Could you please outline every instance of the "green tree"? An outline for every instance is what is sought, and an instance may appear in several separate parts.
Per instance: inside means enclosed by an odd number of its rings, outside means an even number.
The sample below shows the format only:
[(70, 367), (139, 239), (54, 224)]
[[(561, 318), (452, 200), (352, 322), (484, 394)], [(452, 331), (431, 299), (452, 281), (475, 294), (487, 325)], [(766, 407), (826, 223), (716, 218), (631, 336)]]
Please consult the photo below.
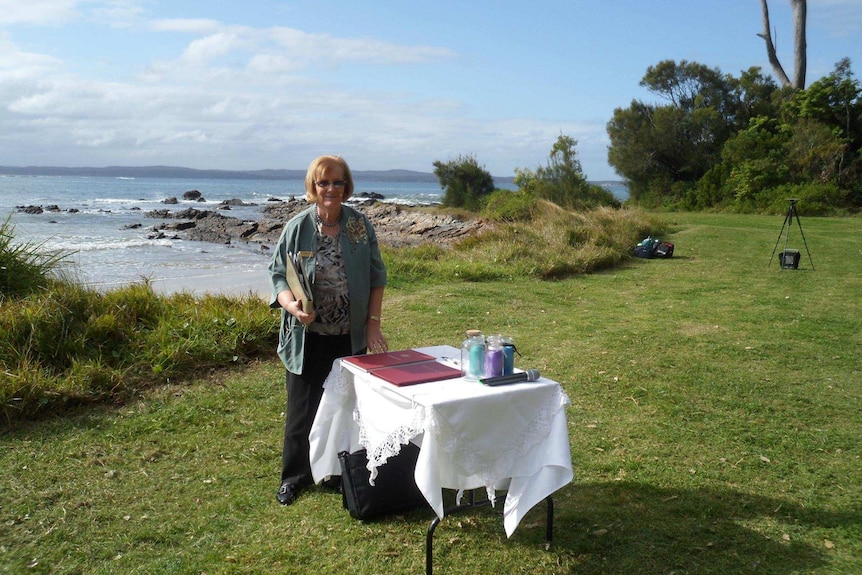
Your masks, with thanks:
[(862, 87), (852, 73), (850, 59), (844, 58), (836, 64), (833, 72), (811, 84), (807, 89), (795, 93), (785, 106), (783, 115), (791, 122), (814, 121), (829, 128), (836, 137), (846, 143), (846, 148), (839, 159), (840, 183), (846, 185), (855, 179), (851, 165), (857, 160), (862, 149)]
[(616, 172), (627, 180), (631, 199), (637, 203), (649, 187), (649, 183), (667, 171), (662, 161), (659, 149), (660, 141), (654, 120), (656, 106), (634, 100), (628, 108), (619, 108), (614, 111), (612, 120), (608, 123), (607, 128), (611, 143), (608, 149), (608, 163), (615, 168)]
[(708, 171), (721, 162), (721, 155), (725, 142), (735, 133), (746, 126), (752, 117), (772, 111), (771, 98), (776, 89), (775, 83), (763, 76), (758, 68), (748, 69), (738, 79), (698, 63), (683, 60), (679, 63), (667, 60), (649, 68), (640, 84), (665, 101), (667, 105), (657, 105), (634, 101), (628, 109), (617, 109), (607, 127), (611, 143), (608, 154), (609, 163), (628, 181), (632, 199), (639, 203), (659, 203), (682, 199)]
[(848, 146), (847, 142), (826, 125), (819, 122), (802, 118), (793, 125), (791, 138), (787, 146), (787, 158), (798, 180), (822, 183), (838, 183), (840, 172), (846, 156)]
[(736, 198), (736, 208), (746, 210), (770, 210), (779, 198), (789, 195), (806, 198), (805, 205), (827, 213), (829, 209), (859, 206), (862, 186), (859, 181), (862, 164), (859, 153), (862, 140), (862, 90), (852, 74), (849, 60), (845, 59), (837, 63), (833, 72), (802, 90), (785, 90), (778, 93), (772, 117), (761, 116), (752, 121), (750, 126), (729, 139), (723, 151), (722, 161), (729, 176), (722, 185), (728, 195)]
[(479, 165), (475, 157), (470, 154), (445, 163), (438, 160), (434, 162), (434, 173), (444, 191), (443, 206), (458, 207), (474, 211), (481, 210), (485, 198), (495, 190), (493, 178), (483, 167)]
[[(791, 171), (788, 165), (785, 151), (791, 135), (773, 118), (759, 117), (752, 120), (749, 126), (728, 139), (722, 153), (722, 165), (728, 176), (724, 181), (717, 183), (722, 189), (722, 193), (715, 195), (718, 203), (726, 203), (730, 200), (739, 209), (746, 211), (754, 210), (761, 202), (761, 196), (778, 186), (792, 182)], [(702, 208), (714, 207), (715, 203), (698, 206)]]
[(576, 151), (577, 141), (569, 136), (561, 134), (553, 145), (547, 165), (536, 169), (535, 173), (527, 169), (516, 169), (515, 183), (520, 191), (528, 193), (535, 197), (546, 199), (566, 208), (575, 209), (584, 209), (604, 205), (620, 205), (611, 193), (600, 186), (588, 183)]

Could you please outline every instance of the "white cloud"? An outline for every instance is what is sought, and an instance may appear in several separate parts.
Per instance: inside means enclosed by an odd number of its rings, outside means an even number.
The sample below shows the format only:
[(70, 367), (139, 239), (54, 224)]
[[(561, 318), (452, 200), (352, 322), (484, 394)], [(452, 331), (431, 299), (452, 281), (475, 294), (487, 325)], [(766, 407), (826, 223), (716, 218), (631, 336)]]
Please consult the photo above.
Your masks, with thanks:
[(196, 34), (208, 34), (217, 31), (224, 26), (216, 20), (208, 19), (162, 19), (151, 21), (149, 25), (154, 31), (177, 32)]
[(201, 65), (206, 64), (213, 60), (244, 47), (242, 39), (236, 34), (229, 32), (220, 32), (201, 38), (195, 40), (190, 43), (182, 56), (183, 60), (193, 65)]
[(57, 26), (75, 21), (87, 19), (113, 26), (128, 26), (141, 21), (144, 11), (137, 0), (0, 0), (0, 25), (10, 25), (19, 24)]
[(8, 79), (12, 77), (37, 77), (59, 67), (61, 60), (47, 55), (23, 51), (9, 39), (6, 33), (0, 32), (0, 79)]
[(247, 69), (254, 74), (262, 73), (271, 74), (282, 74), (295, 72), (305, 67), (305, 64), (298, 59), (279, 54), (255, 54), (248, 61)]
[(78, 0), (0, 0), (0, 25), (15, 24), (56, 25), (75, 19), (78, 15), (77, 6), (82, 3)]
[[(190, 33), (195, 37), (188, 42), (181, 54), (174, 58), (154, 61), (139, 71), (139, 80), (153, 84), (172, 82), (184, 83), (188, 81), (225, 84), (247, 89), (251, 86), (270, 87), (289, 83), (306, 85), (318, 70), (335, 69), (345, 65), (392, 66), (418, 65), (456, 58), (455, 52), (444, 48), (402, 45), (367, 39), (340, 38), (322, 34), (312, 34), (291, 28), (281, 27), (259, 29), (242, 26), (227, 26), (213, 20), (161, 20), (152, 24), (151, 28), (160, 32)], [(299, 74), (306, 71), (304, 80)]]
[(425, 46), (413, 46), (390, 43), (370, 38), (340, 38), (325, 34), (311, 34), (289, 28), (280, 27), (272, 29), (271, 34), (278, 47), (302, 54), (313, 60), (338, 63), (356, 61), (370, 62), (378, 64), (396, 64), (423, 63), (454, 58), (456, 53), (448, 48)]
[(89, 3), (86, 5), (92, 5), (90, 15), (92, 19), (98, 22), (103, 22), (112, 27), (131, 27), (140, 24), (143, 20), (145, 16), (145, 11), (136, 0), (104, 0), (106, 1)]

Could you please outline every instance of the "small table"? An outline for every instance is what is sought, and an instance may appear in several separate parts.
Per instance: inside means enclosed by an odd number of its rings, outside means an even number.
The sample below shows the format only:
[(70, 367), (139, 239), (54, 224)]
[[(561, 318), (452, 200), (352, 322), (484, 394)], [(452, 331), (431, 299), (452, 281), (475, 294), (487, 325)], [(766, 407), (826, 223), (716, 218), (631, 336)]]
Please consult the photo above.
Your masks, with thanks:
[[(531, 382), (489, 387), (479, 382), (456, 378), (403, 387), (397, 387), (348, 363), (336, 360), (324, 386), (324, 393), (309, 437), (311, 469), (316, 483), (341, 472), (337, 453), (367, 449), (372, 480), (376, 475), (376, 469), (399, 452), (402, 445), (412, 442), (421, 447), (415, 471), (415, 481), (440, 521), (446, 514), (442, 489), (471, 490), (484, 487), (493, 506), (497, 490), (506, 491), (503, 513), (505, 534), (510, 537), (528, 511), (545, 498), (551, 506), (550, 495), (573, 480), (573, 474), (565, 408), (571, 401), (558, 383), (546, 378)], [(456, 363), (461, 352), (451, 345), (416, 348), (446, 363)]]

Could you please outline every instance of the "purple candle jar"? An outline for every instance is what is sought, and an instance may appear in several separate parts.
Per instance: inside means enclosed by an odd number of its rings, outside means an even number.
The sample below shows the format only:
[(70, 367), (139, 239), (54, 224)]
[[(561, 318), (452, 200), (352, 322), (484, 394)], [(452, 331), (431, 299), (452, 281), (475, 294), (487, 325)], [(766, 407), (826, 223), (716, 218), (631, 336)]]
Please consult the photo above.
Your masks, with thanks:
[(496, 377), (503, 374), (503, 356), (502, 339), (500, 335), (492, 335), (487, 337), (487, 346), (485, 356), (485, 364), (484, 377)]

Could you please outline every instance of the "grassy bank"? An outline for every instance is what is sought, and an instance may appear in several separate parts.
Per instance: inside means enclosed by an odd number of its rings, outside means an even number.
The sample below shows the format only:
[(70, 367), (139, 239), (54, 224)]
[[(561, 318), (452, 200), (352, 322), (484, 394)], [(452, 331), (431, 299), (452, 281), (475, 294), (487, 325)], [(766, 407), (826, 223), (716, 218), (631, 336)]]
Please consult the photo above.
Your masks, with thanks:
[(153, 387), (270, 354), (274, 346), (278, 323), (271, 311), (254, 296), (236, 297), (209, 295), (197, 298), (185, 293), (162, 297), (145, 284), (136, 284), (105, 293), (82, 288), (72, 283), (57, 283), (24, 298), (7, 300), (0, 311), (0, 326), (4, 330), (0, 342), (0, 425), (58, 414), (71, 407), (100, 402), (123, 402)]
[[(737, 215), (671, 214), (676, 252), (672, 260), (632, 261), (604, 272), (550, 281), (534, 275), (474, 274), (465, 281), (433, 281), (434, 269), (421, 281), (397, 281), (387, 292), (383, 324), (393, 348), (442, 343), (457, 345), (468, 327), (514, 335), (522, 355), (519, 362), (561, 382), (573, 401), (568, 413), (576, 482), (557, 493), (555, 543), (546, 551), (542, 505), (529, 514), (511, 539), (505, 540), (500, 517), (486, 510), (446, 519), (437, 531), (436, 570), (440, 573), (707, 573), (854, 573), (862, 571), (862, 417), (859, 351), (862, 347), (862, 219), (803, 219), (815, 272), (794, 228), (791, 245), (804, 251), (799, 271), (781, 270), (769, 259), (782, 218)], [(158, 388), (146, 397), (119, 407), (97, 406), (0, 434), (0, 573), (412, 573), (424, 570), (423, 536), (430, 517), (422, 512), (365, 525), (349, 518), (336, 495), (314, 490), (286, 509), (275, 504), (283, 408), (283, 371), (272, 357), (227, 377)], [(472, 268), (466, 259), (447, 262), (479, 271), (495, 258), (486, 253)], [(440, 257), (428, 261), (454, 272)], [(425, 269), (420, 258), (402, 265)], [(540, 260), (535, 269), (552, 269)]]

